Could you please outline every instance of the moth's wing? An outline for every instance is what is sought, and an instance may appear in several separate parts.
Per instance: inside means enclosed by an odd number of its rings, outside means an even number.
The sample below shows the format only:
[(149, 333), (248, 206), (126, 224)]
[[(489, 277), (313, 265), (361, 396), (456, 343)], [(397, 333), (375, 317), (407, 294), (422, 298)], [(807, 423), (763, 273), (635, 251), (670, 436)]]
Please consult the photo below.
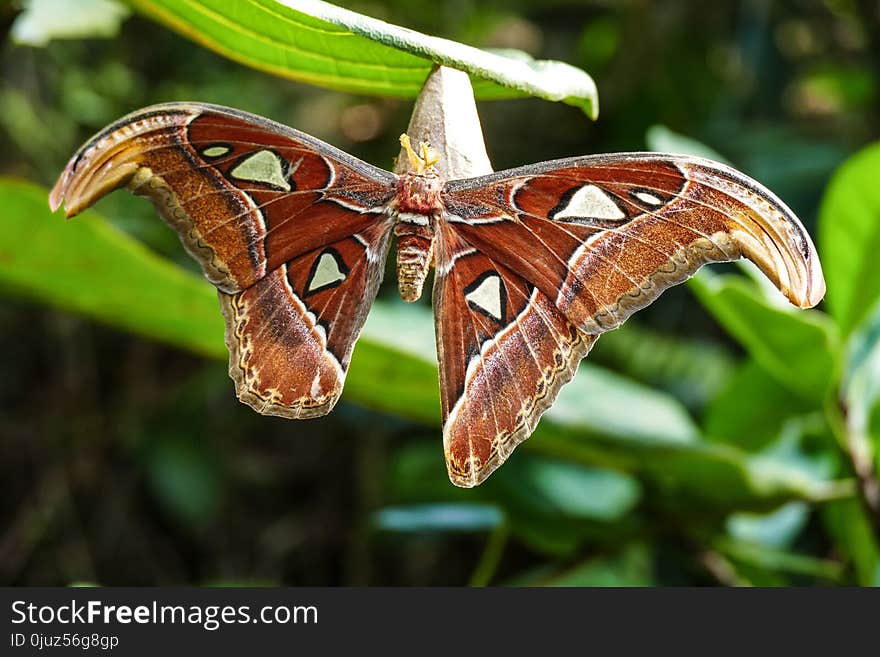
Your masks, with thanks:
[(564, 160), (448, 183), (443, 196), (447, 212), (438, 241), (435, 303), (444, 423), (444, 443), (451, 480), (458, 485), (473, 486), (485, 479), (532, 430), (600, 333), (615, 327), (671, 285), (682, 282), (703, 264), (746, 257), (755, 262), (795, 305), (816, 305), (825, 292), (821, 268), (809, 236), (789, 209), (761, 185), (725, 166), (695, 158), (647, 153), (610, 155)]
[(553, 403), (560, 388), (572, 378), (582, 357), (588, 352), (596, 338), (576, 329), (542, 291), (502, 264), (460, 240), (451, 224), (441, 224), (437, 242), (437, 268), (434, 287), (435, 324), (439, 358), (444, 450), (450, 479), (458, 486), (469, 487), (479, 484), (504, 462), (513, 449), (530, 435), (541, 414)]
[(352, 236), (315, 249), (279, 266), (249, 288), (235, 294), (219, 293), (226, 322), (226, 342), (230, 352), (229, 374), (235, 383), (239, 399), (261, 413), (293, 418), (314, 417), (330, 411), (341, 393), (351, 354), (381, 282), (390, 238), (390, 220), (366, 228)]
[(616, 327), (637, 310), (651, 303), (663, 290), (688, 278), (704, 263), (730, 261), (744, 257), (754, 262), (795, 306), (814, 307), (824, 295), (825, 285), (818, 256), (807, 232), (789, 208), (765, 187), (727, 166), (699, 158), (653, 153), (627, 153), (561, 160), (448, 184), (444, 198), (453, 224), (460, 237), (476, 249), (503, 264), (542, 290), (578, 328), (593, 335)]
[(151, 200), (219, 291), (226, 320), (231, 373), (240, 398), (260, 412), (295, 417), (322, 415), (331, 409), (341, 391), (351, 352), (381, 280), (391, 227), (386, 205), (395, 193), (396, 176), (360, 161), (312, 137), (255, 115), (211, 105), (175, 103), (147, 108), (119, 120), (88, 141), (69, 162), (49, 197), (53, 210), (64, 203), (68, 217), (76, 214), (115, 188), (124, 187)]
[(319, 140), (265, 118), (224, 107), (190, 103), (173, 103), (149, 107), (122, 118), (93, 137), (73, 156), (50, 194), (50, 206), (56, 210), (63, 202), (68, 217), (75, 215), (109, 192), (123, 186), (150, 199), (164, 219), (176, 230), (189, 253), (200, 263), (207, 278), (224, 292), (232, 293), (248, 288), (268, 273), (296, 257), (352, 235), (384, 218), (387, 203), (395, 193), (396, 176), (363, 162)]

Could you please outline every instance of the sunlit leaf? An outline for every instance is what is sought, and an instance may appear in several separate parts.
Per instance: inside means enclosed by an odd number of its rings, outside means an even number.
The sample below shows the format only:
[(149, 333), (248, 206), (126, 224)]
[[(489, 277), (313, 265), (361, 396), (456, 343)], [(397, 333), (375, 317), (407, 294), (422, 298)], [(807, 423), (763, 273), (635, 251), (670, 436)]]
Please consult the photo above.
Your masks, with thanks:
[(819, 231), (819, 250), (828, 287), (826, 300), (831, 313), (836, 318), (842, 333), (847, 334), (872, 310), (880, 296), (880, 259), (876, 256), (880, 248), (880, 188), (877, 184), (877, 174), (880, 169), (880, 143), (866, 148), (853, 156), (838, 169), (826, 191), (820, 208)]
[(574, 518), (588, 518), (606, 521), (618, 520), (631, 512), (642, 494), (638, 482), (630, 476), (609, 470), (587, 467), (558, 460), (542, 458), (518, 459), (505, 467), (504, 476), (495, 477), (497, 487), (504, 490), (504, 497), (509, 500), (519, 500), (518, 507), (530, 506), (547, 513)]
[(768, 514), (740, 513), (732, 514), (727, 523), (728, 532), (736, 538), (749, 543), (774, 548), (781, 548), (789, 546), (805, 526), (808, 519), (809, 509), (807, 505), (801, 502), (791, 502)]
[(225, 358), (223, 323), (215, 293), (204, 281), (172, 265), (113, 227), (94, 211), (88, 211), (69, 222), (48, 210), (46, 190), (31, 184), (0, 178), (0, 198), (2, 202), (0, 241), (0, 284), (27, 297), (59, 308), (84, 314), (109, 324), (217, 358)]
[(475, 93), (479, 99), (503, 98), (530, 95), (574, 105), (594, 118), (598, 112), (596, 84), (585, 72), (562, 62), (532, 59), (523, 52), (511, 57), (485, 51), (445, 39), (426, 35), (316, 0), (128, 0), (136, 9), (209, 48), (243, 64), (288, 78), (355, 93), (415, 98), (435, 63), (466, 71), (475, 78)]
[(715, 343), (646, 328), (630, 318), (623, 326), (602, 336), (590, 352), (590, 362), (602, 364), (640, 382), (669, 392), (691, 409), (699, 409), (718, 393), (720, 388), (726, 384), (734, 369), (734, 361), (727, 349)]

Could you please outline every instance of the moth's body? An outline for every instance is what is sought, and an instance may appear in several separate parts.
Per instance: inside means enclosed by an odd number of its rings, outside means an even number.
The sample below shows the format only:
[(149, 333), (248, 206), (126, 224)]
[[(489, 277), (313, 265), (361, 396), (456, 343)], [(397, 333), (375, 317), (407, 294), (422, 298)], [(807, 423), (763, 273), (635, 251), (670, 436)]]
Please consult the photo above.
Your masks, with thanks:
[(443, 181), (435, 171), (430, 170), (424, 173), (412, 172), (404, 173), (398, 178), (395, 197), (392, 206), (395, 219), (394, 232), (397, 239), (397, 263), (398, 285), (401, 297), (406, 301), (411, 302), (420, 298), (425, 280), (433, 263), (437, 224), (441, 220), (443, 209), (441, 195)]
[(601, 332), (614, 328), (670, 286), (682, 282), (704, 264), (748, 257), (799, 307), (815, 306), (825, 293), (821, 268), (810, 238), (792, 212), (768, 190), (729, 167), (698, 158), (654, 153), (608, 154), (545, 162), (471, 179), (443, 181), (432, 167), (434, 159), (426, 145), (419, 155), (403, 140), (412, 171), (398, 176), (372, 166), (299, 131), (234, 109), (191, 103), (175, 103), (144, 109), (116, 122), (91, 139), (73, 157), (49, 197), (53, 210), (63, 202), (70, 217), (122, 185), (151, 199), (217, 289), (227, 324), (230, 370), (240, 399), (262, 413), (302, 419), (328, 413), (340, 396), (352, 350), (380, 284), (392, 234), (396, 236), (399, 292), (408, 302), (418, 298), (431, 265), (435, 265), (434, 300), (445, 456), (451, 480), (462, 487), (480, 484), (528, 436)]

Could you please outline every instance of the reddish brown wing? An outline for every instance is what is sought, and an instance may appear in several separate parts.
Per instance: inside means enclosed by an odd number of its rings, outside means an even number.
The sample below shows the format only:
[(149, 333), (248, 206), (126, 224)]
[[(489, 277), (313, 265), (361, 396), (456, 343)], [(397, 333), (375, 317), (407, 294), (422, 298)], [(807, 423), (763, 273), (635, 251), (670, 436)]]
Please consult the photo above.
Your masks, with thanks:
[(440, 375), (444, 449), (450, 478), (456, 485), (470, 487), (478, 484), (501, 464), (519, 443), (530, 435), (541, 414), (552, 404), (561, 386), (572, 378), (579, 362), (596, 338), (578, 331), (540, 290), (506, 267), (463, 242), (449, 224), (441, 224), (438, 240), (434, 301)]
[[(824, 295), (824, 282), (816, 252), (805, 230), (788, 208), (765, 188), (728, 167), (697, 158), (648, 153), (634, 153), (561, 160), (447, 184), (443, 196), (446, 212), (442, 239), (438, 242), (437, 315), (446, 452), (451, 478), (461, 485), (475, 485), (489, 475), (518, 443), (525, 439), (599, 333), (614, 328), (669, 287), (686, 279), (705, 263), (750, 258), (796, 306), (814, 306)], [(477, 316), (472, 291), (483, 268), (496, 270), (508, 297), (508, 307), (517, 309), (492, 324)], [(499, 291), (484, 286), (478, 300), (496, 311)], [(542, 333), (554, 348), (551, 355), (534, 350)], [(560, 367), (549, 386), (546, 373)], [(493, 357), (473, 358), (485, 351)]]
[(381, 282), (390, 236), (390, 223), (386, 222), (366, 229), (352, 236), (306, 253), (275, 269), (248, 289), (232, 295), (220, 292), (221, 303), (227, 322), (226, 340), (230, 353), (230, 376), (235, 382), (239, 398), (261, 413), (293, 418), (314, 417), (329, 412), (341, 393), (352, 350)]
[(339, 396), (352, 349), (381, 280), (391, 227), (386, 206), (394, 195), (396, 176), (360, 161), (312, 137), (254, 115), (211, 105), (175, 103), (150, 107), (123, 118), (88, 141), (71, 160), (49, 197), (53, 210), (63, 202), (70, 217), (122, 185), (151, 200), (220, 292), (227, 323), (227, 342), (231, 351), (230, 370), (241, 399), (261, 412), (298, 417), (326, 414)]

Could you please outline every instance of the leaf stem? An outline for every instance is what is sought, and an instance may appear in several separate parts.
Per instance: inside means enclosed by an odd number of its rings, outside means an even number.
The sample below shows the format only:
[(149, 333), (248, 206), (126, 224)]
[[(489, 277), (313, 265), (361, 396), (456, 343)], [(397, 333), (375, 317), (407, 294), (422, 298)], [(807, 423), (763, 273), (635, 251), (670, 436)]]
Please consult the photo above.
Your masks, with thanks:
[(467, 584), (472, 587), (483, 587), (488, 586), (496, 574), (505, 550), (510, 533), (509, 524), (505, 518), (494, 528), (489, 535), (483, 552)]
[(864, 448), (865, 437), (852, 427), (848, 420), (848, 410), (845, 403), (836, 399), (833, 395), (828, 395), (825, 404), (825, 413), (830, 427), (856, 479), (858, 496), (876, 536), (880, 539), (880, 486), (870, 456), (870, 450)]

